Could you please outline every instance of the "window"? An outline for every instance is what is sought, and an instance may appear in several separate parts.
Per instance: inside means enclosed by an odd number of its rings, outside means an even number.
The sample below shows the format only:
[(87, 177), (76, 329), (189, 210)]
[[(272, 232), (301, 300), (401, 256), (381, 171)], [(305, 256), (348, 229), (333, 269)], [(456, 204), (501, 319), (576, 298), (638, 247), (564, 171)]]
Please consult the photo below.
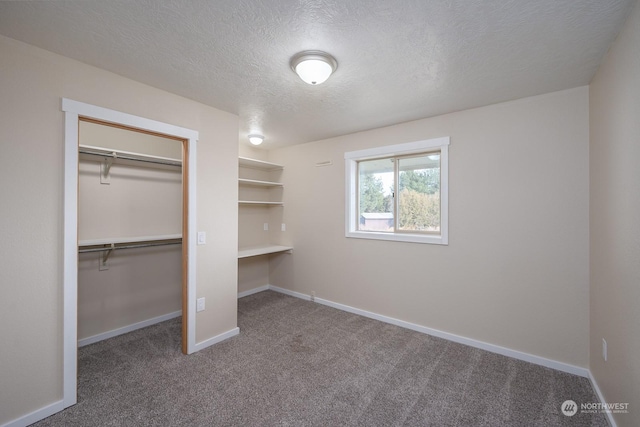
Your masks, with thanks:
[(345, 153), (346, 171), (346, 237), (362, 238), (438, 244), (448, 244), (448, 153), (449, 137), (439, 138)]

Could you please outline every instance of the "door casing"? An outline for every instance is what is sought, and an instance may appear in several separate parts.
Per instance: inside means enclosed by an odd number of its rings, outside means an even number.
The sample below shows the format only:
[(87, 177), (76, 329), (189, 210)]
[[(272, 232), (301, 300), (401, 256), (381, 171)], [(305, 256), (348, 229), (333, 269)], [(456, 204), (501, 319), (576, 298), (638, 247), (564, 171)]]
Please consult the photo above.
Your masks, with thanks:
[(79, 119), (83, 119), (113, 126), (160, 135), (183, 141), (183, 207), (182, 304), (183, 322), (182, 331), (182, 350), (186, 355), (196, 351), (195, 334), (196, 289), (196, 148), (198, 137), (197, 131), (68, 99), (62, 98), (62, 109), (65, 114), (64, 139), (64, 183), (63, 248), (63, 407), (66, 408), (77, 403), (77, 332), (78, 212), (78, 155)]

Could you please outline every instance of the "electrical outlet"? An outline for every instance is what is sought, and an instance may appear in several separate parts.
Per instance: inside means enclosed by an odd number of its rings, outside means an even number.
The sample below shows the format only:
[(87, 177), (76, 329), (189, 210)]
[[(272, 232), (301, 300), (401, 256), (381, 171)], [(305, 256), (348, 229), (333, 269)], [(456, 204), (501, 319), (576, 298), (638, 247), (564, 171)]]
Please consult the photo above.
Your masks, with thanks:
[(269, 230), (269, 226), (268, 223), (264, 223), (263, 226), (264, 231), (268, 231)]
[(312, 302), (315, 301), (315, 291), (312, 291), (310, 297), (310, 299)]
[(607, 352), (608, 352), (606, 339), (605, 341), (604, 337), (602, 340), (602, 356), (605, 362), (607, 361), (608, 356)]
[(197, 299), (197, 304), (196, 311), (199, 312), (204, 311), (205, 309), (205, 298), (203, 297)]
[(285, 223), (282, 223), (281, 226), (281, 230), (282, 232), (286, 231), (286, 227)]

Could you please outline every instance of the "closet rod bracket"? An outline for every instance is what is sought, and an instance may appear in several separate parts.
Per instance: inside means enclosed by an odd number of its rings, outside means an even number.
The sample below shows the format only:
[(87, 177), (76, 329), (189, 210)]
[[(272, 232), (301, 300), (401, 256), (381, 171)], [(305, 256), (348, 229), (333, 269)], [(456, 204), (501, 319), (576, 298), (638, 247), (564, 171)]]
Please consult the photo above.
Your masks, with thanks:
[(114, 162), (117, 158), (117, 153), (113, 152), (110, 157), (105, 158), (101, 166), (101, 173), (100, 180), (101, 184), (110, 184), (110, 170)]
[(102, 259), (102, 266), (105, 267), (109, 257), (115, 248), (115, 244), (113, 243), (111, 243), (110, 248), (109, 248), (106, 250)]

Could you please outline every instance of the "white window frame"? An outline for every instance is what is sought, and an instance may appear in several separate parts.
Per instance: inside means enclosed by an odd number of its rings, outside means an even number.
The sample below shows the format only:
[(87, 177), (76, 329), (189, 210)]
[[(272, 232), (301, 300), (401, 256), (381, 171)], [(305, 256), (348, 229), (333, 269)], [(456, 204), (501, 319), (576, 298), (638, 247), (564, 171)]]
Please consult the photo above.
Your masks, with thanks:
[[(450, 136), (431, 139), (354, 151), (345, 153), (345, 178), (346, 183), (345, 216), (345, 237), (431, 244), (448, 245), (448, 149), (450, 142)], [(441, 207), (440, 234), (425, 234), (421, 233), (364, 231), (358, 230), (358, 195), (357, 191), (358, 175), (358, 162), (378, 158), (418, 154), (432, 150), (440, 150), (440, 199)]]

